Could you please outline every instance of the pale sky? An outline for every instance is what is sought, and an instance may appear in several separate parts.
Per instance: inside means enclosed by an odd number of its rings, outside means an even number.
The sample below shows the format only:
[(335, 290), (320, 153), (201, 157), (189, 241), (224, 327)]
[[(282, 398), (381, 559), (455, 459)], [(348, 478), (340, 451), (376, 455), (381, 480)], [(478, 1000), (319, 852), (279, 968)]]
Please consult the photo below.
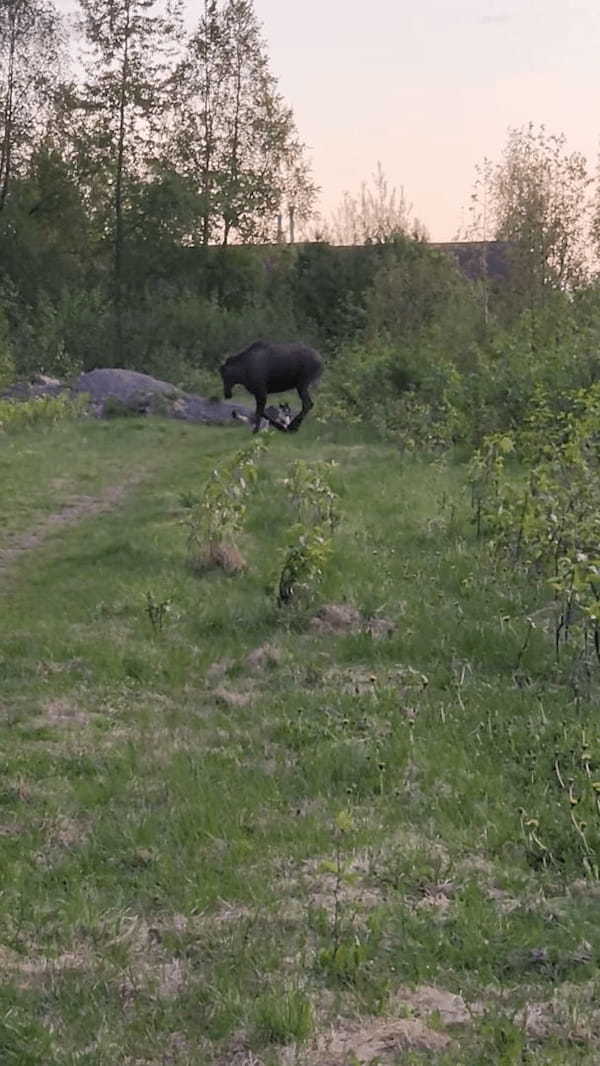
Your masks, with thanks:
[[(255, 9), (262, 22), (273, 69), (285, 99), (292, 105), (301, 137), (310, 148), (315, 179), (322, 188), (321, 205), (325, 213), (339, 203), (345, 190), (355, 193), (380, 162), (390, 185), (400, 186), (434, 240), (451, 240), (463, 220), (462, 207), (468, 203), (476, 164), (485, 156), (499, 160), (509, 126), (544, 123), (550, 131), (567, 135), (569, 149), (583, 151), (595, 172), (600, 132), (600, 0), (290, 0), (255, 0)], [(187, 0), (187, 20), (196, 22), (203, 8), (199, 0)], [(58, 0), (62, 10), (73, 9), (70, 0)]]

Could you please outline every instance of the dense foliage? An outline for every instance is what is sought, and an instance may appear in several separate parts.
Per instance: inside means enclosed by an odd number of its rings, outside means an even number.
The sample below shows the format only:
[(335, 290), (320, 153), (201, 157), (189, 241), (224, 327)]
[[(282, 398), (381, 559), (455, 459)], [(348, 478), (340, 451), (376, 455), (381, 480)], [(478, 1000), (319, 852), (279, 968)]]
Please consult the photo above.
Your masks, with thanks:
[(198, 391), (215, 391), (214, 368), (223, 355), (263, 336), (281, 340), (299, 338), (322, 349), (328, 361), (319, 406), (330, 417), (365, 422), (403, 447), (439, 449), (456, 442), (477, 446), (487, 434), (516, 430), (527, 416), (540, 384), (558, 413), (568, 406), (574, 389), (590, 387), (600, 376), (600, 298), (592, 267), (600, 214), (584, 157), (568, 151), (564, 138), (530, 127), (510, 131), (503, 158), (480, 167), (473, 195), (469, 236), (484, 243), (493, 237), (507, 240), (507, 276), (468, 281), (448, 255), (429, 246), (402, 193), (390, 188), (380, 167), (358, 198), (348, 195), (315, 240), (297, 244), (298, 227), (314, 213), (316, 190), (292, 112), (279, 93), (251, 0), (205, 0), (198, 24), (187, 34), (177, 0), (81, 0), (77, 30), (63, 21), (49, 0), (0, 0), (0, 385), (37, 370), (62, 375), (99, 366), (121, 365), (149, 372)]

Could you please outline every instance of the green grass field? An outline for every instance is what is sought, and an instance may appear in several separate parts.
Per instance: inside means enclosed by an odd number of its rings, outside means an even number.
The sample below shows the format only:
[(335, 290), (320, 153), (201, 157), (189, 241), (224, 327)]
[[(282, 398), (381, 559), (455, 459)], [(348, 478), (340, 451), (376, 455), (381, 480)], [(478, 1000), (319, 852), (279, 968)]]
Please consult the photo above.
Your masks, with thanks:
[[(250, 566), (242, 576), (194, 575), (186, 565), (185, 493), (198, 493), (215, 460), (246, 442), (247, 432), (131, 419), (33, 430), (0, 441), (0, 603), (1, 778), (0, 789), (1, 968), (0, 1061), (5, 1066), (203, 1066), (410, 1064), (600, 1063), (600, 889), (589, 807), (585, 826), (577, 816), (577, 799), (600, 765), (597, 691), (593, 676), (576, 685), (564, 664), (555, 665), (551, 638), (540, 624), (528, 637), (528, 616), (545, 602), (518, 574), (497, 572), (475, 540), (461, 464), (402, 459), (394, 449), (308, 423), (297, 436), (274, 435), (250, 504), (248, 529), (239, 543)], [(280, 480), (296, 457), (333, 459), (343, 521), (335, 535), (335, 553), (311, 610), (280, 610), (273, 595), (287, 530), (293, 519)], [(395, 623), (394, 634), (378, 641), (365, 632), (316, 633), (309, 618), (325, 603), (346, 603)], [(146, 594), (172, 605), (162, 631), (151, 626)]]

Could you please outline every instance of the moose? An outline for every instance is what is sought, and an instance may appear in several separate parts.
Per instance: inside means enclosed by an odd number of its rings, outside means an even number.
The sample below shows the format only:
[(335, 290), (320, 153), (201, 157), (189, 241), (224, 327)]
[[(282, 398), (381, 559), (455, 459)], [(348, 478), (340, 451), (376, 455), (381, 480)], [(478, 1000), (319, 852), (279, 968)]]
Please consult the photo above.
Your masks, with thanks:
[(236, 384), (242, 385), (254, 396), (256, 403), (253, 432), (257, 434), (264, 416), (267, 398), (270, 393), (279, 393), (296, 388), (303, 407), (286, 426), (267, 414), (268, 420), (278, 429), (291, 432), (297, 430), (313, 405), (308, 386), (316, 383), (322, 371), (322, 359), (317, 351), (300, 343), (274, 343), (258, 340), (240, 352), (227, 358), (219, 370), (223, 381), (225, 399), (231, 399), (233, 388)]

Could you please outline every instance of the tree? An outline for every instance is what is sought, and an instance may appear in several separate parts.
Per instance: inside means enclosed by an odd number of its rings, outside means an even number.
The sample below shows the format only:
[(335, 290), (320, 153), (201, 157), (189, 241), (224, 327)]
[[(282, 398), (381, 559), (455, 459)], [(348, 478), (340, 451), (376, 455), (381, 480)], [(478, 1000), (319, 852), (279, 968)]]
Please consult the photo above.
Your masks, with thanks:
[(426, 239), (427, 235), (424, 225), (412, 215), (412, 205), (408, 204), (402, 188), (399, 193), (395, 187), (390, 187), (379, 161), (376, 172), (372, 175), (372, 183), (370, 187), (363, 181), (358, 197), (345, 192), (340, 206), (334, 211), (325, 227), (325, 237), (335, 244), (346, 245), (383, 244), (400, 237), (412, 236), (418, 239)]
[(599, 156), (596, 168), (594, 199), (592, 211), (591, 230), (591, 237), (595, 258), (596, 278), (598, 278), (598, 267), (600, 260), (600, 154)]
[(233, 237), (243, 242), (264, 240), (275, 236), (277, 216), (286, 210), (291, 221), (309, 215), (316, 191), (295, 125), (293, 114), (278, 92), (276, 80), (270, 70), (266, 48), (252, 3), (247, 0), (227, 0), (220, 6), (216, 0), (205, 0), (203, 17), (189, 39), (186, 54), (178, 74), (179, 115), (173, 139), (172, 157), (185, 175), (196, 180), (200, 201), (200, 213), (197, 237), (204, 245), (218, 241), (225, 247)]
[(523, 307), (536, 308), (552, 290), (572, 291), (582, 284), (587, 274), (590, 181), (585, 157), (580, 153), (567, 151), (565, 136), (548, 133), (543, 125), (537, 130), (530, 124), (520, 129), (510, 129), (502, 161), (494, 165), (486, 160), (478, 172), (478, 180), (471, 201), (472, 235), (476, 232), (483, 241), (491, 237), (509, 242), (511, 247), (512, 287)]
[(47, 119), (54, 92), (59, 80), (64, 56), (64, 42), (61, 20), (53, 4), (47, 0), (0, 0), (0, 212), (5, 206), (13, 177), (19, 174), (33, 150)]
[(163, 121), (171, 83), (173, 53), (180, 32), (181, 12), (178, 0), (166, 0), (165, 6), (159, 7), (158, 0), (80, 0), (82, 12), (81, 25), (88, 47), (87, 77), (82, 91), (81, 110), (87, 129), (86, 145), (89, 175), (94, 182), (99, 204), (102, 186), (107, 192), (103, 206), (106, 217), (106, 225), (112, 239), (115, 353), (119, 361), (123, 351), (122, 314), (124, 291), (123, 263), (125, 240), (125, 219), (131, 185), (146, 176), (158, 153), (158, 131)]

